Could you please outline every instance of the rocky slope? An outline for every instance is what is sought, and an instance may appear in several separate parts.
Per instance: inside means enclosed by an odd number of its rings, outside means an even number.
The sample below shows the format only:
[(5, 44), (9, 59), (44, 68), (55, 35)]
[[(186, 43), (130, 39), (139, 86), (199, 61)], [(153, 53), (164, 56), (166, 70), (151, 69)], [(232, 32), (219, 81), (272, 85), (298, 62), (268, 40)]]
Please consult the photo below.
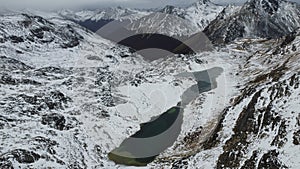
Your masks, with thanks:
[[(84, 168), (133, 168), (116, 164), (108, 159), (107, 154), (120, 145), (122, 141), (138, 131), (141, 123), (147, 122), (178, 103), (183, 91), (196, 83), (191, 77), (177, 77), (179, 73), (200, 71), (216, 67), (221, 67), (224, 71), (215, 83), (217, 88), (209, 92), (205, 92), (185, 107), (180, 134), (175, 143), (144, 168), (300, 168), (299, 153), (300, 136), (299, 87), (300, 31), (296, 27), (298, 23), (296, 5), (285, 1), (259, 0), (261, 1), (248, 1), (243, 7), (227, 6), (208, 27), (215, 42), (228, 43), (213, 50), (192, 55), (180, 55), (148, 62), (127, 48), (110, 42), (77, 24), (56, 13), (16, 13), (12, 12), (1, 14), (0, 21), (0, 168)], [(177, 15), (186, 22), (180, 13), (181, 10), (176, 10)], [(255, 29), (261, 25), (269, 30)], [(267, 19), (266, 25), (262, 24), (262, 18)], [(181, 28), (177, 28), (178, 33), (185, 33)], [(251, 20), (252, 16), (258, 22), (254, 24)], [(168, 13), (174, 10), (163, 10)]]
[[(132, 54), (126, 49), (117, 47), (95, 35), (82, 29), (73, 23), (57, 18), (49, 20), (36, 15), (15, 13), (1, 16), (1, 35), (4, 39), (1, 43), (0, 71), (1, 101), (0, 130), (1, 134), (0, 161), (0, 168), (84, 168), (93, 166), (98, 168), (104, 165), (101, 161), (102, 152), (106, 151), (105, 144), (114, 144), (107, 138), (107, 143), (100, 141), (106, 133), (110, 133), (112, 129), (106, 129), (100, 133), (92, 131), (102, 124), (109, 128), (112, 126), (107, 123), (118, 123), (119, 120), (108, 120), (113, 113), (106, 108), (116, 105), (116, 101), (114, 101), (111, 90), (113, 85), (128, 80), (134, 82), (129, 72), (133, 73), (136, 71), (127, 69), (128, 77), (119, 78), (118, 82), (113, 80), (117, 74), (127, 74), (121, 70), (127, 67), (137, 69), (144, 64), (137, 58), (131, 58)], [(116, 74), (112, 73), (110, 69), (115, 70)], [(132, 67), (136, 62), (140, 63)], [(110, 68), (115, 66), (119, 69)], [(97, 138), (91, 135), (98, 135)], [(112, 135), (113, 138), (119, 135)], [(128, 58), (122, 61), (124, 57)]]
[(183, 8), (172, 6), (167, 6), (161, 10), (159, 11), (161, 12), (172, 15), (177, 16), (184, 19), (188, 21), (190, 25), (197, 28), (196, 31), (202, 31), (210, 22), (216, 18), (218, 14), (222, 11), (224, 7), (220, 5), (217, 5), (213, 3), (209, 0), (198, 0), (198, 1), (189, 6), (185, 8)]
[(63, 48), (71, 48), (79, 45), (79, 42), (82, 38), (70, 25), (60, 26), (54, 24), (39, 16), (31, 16), (26, 14), (16, 15), (12, 14), (5, 17), (1, 17), (0, 26), (0, 32), (1, 36), (0, 41), (3, 44), (7, 43), (16, 44), (23, 44), (26, 49), (33, 48), (34, 44), (47, 44), (52, 46), (52, 48), (60, 47)]
[(148, 15), (128, 25), (125, 27), (137, 33), (157, 33), (173, 37), (181, 37), (185, 36), (187, 37), (191, 35), (195, 34), (199, 31), (197, 27), (189, 22), (190, 21), (186, 20), (174, 15), (170, 15), (162, 13), (155, 13)]
[(300, 164), (298, 152), (299, 148), (299, 100), (297, 99), (299, 95), (299, 60), (300, 32), (298, 31), (277, 40), (240, 40), (233, 44), (228, 45), (225, 51), (231, 53), (233, 62), (239, 61), (239, 66), (235, 74), (236, 78), (240, 77), (242, 78), (237, 87), (241, 92), (231, 99), (231, 105), (224, 110), (217, 126), (215, 130), (210, 137), (202, 142), (199, 153), (186, 158), (177, 159), (171, 164), (174, 168), (188, 166), (191, 168), (198, 166), (205, 168), (213, 166), (216, 168), (298, 168)]
[(277, 38), (288, 34), (296, 30), (300, 25), (300, 6), (296, 3), (290, 2), (282, 0), (249, 0), (239, 9), (233, 11), (228, 7), (222, 11), (220, 15), (206, 27), (204, 31), (211, 40), (216, 43), (227, 43), (232, 41), (238, 38), (251, 38), (255, 37), (266, 38)]
[[(130, 50), (107, 41), (71, 21), (66, 20), (55, 13), (48, 13), (43, 17), (27, 13), (11, 13), (1, 16), (2, 26), (1, 36), (4, 40), (0, 44), (0, 70), (1, 74), (0, 79), (0, 130), (1, 134), (0, 159), (0, 168), (108, 168), (123, 167), (109, 160), (107, 154), (118, 146), (125, 139), (139, 130), (139, 125), (148, 121), (177, 104), (183, 91), (195, 83), (191, 78), (174, 78), (176, 74), (187, 71), (197, 71), (216, 66), (212, 64), (198, 65), (207, 62), (197, 57), (178, 56), (172, 60), (161, 60), (151, 63), (145, 61), (138, 55), (130, 52)], [(223, 61), (209, 61), (215, 64)], [(193, 121), (196, 127), (199, 122)], [(185, 137), (185, 129), (181, 137)], [(205, 124), (209, 121), (204, 121), (200, 124)], [(189, 129), (188, 123), (184, 125)], [(64, 45), (69, 43), (75, 45)]]

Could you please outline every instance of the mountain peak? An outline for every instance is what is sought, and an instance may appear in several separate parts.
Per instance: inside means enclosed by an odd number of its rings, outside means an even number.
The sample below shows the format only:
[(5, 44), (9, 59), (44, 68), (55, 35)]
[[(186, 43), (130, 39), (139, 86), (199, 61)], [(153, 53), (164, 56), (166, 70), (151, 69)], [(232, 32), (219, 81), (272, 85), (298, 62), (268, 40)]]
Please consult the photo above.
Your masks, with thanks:
[(177, 7), (170, 5), (168, 5), (164, 7), (161, 11), (161, 12), (169, 14), (172, 14), (174, 9)]
[(209, 0), (199, 0), (194, 3), (196, 6), (203, 5), (207, 5), (213, 3)]
[(184, 9), (180, 8), (181, 7), (177, 7), (170, 5), (166, 5), (168, 6), (165, 6), (162, 10), (158, 11), (166, 14), (171, 14), (179, 17), (184, 18), (185, 13)]
[(249, 0), (249, 1), (245, 3), (244, 7), (252, 9), (261, 10), (271, 15), (272, 15), (277, 12), (279, 8), (281, 3), (283, 2), (287, 2), (284, 0)]
[(289, 34), (299, 27), (300, 27), (300, 11), (297, 5), (294, 5), (293, 3), (283, 0), (249, 0), (238, 10), (232, 13), (230, 9), (228, 13), (223, 13), (219, 16), (227, 16), (213, 22), (205, 29), (205, 33), (209, 36), (211, 40), (216, 42), (227, 43), (232, 41), (238, 38), (247, 37), (254, 38), (252, 37), (269, 38), (277, 38)]
[(212, 6), (216, 5), (209, 0), (199, 0), (195, 2), (188, 7), (197, 8), (202, 8), (208, 6)]
[(199, 0), (195, 3), (204, 4), (211, 3), (211, 1), (209, 0)]

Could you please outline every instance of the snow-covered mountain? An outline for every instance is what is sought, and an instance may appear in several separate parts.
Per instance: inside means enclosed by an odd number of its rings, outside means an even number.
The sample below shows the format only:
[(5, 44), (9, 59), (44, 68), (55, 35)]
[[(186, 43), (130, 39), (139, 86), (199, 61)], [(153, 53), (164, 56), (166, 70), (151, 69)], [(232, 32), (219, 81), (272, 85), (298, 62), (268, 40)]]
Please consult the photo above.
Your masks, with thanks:
[[(119, 142), (123, 139), (120, 134), (127, 131), (116, 132), (116, 134), (111, 133), (111, 124), (119, 125), (117, 116), (113, 115), (114, 110), (107, 109), (117, 103), (113, 101), (112, 90), (113, 83), (118, 83), (126, 79), (125, 74), (128, 73), (128, 80), (133, 78), (136, 70), (144, 65), (139, 57), (135, 57), (125, 48), (120, 48), (92, 33), (84, 30), (80, 26), (51, 14), (54, 19), (48, 20), (42, 17), (29, 14), (16, 14), (1, 15), (1, 37), (5, 38), (0, 43), (1, 50), (0, 67), (1, 76), (0, 81), (1, 104), (0, 125), (1, 138), (0, 155), (0, 168), (16, 168), (20, 167), (43, 168), (84, 168), (88, 166), (98, 168), (104, 165), (100, 160), (101, 152), (108, 151), (114, 147), (105, 150), (106, 145), (115, 145), (108, 138), (106, 142), (101, 141), (106, 133), (110, 133), (114, 137), (120, 137)], [(108, 127), (105, 132), (91, 134), (98, 125), (104, 125)], [(110, 113), (117, 119), (109, 121)], [(121, 77), (119, 82), (113, 80), (116, 76)], [(115, 76), (109, 69), (116, 71)], [(77, 43), (69, 43), (75, 39)]]
[[(44, 17), (31, 14), (36, 12), (30, 13), (11, 13), (1, 15), (1, 26), (0, 61), (0, 99), (0, 130), (1, 134), (0, 159), (0, 168), (114, 168), (119, 166), (107, 158), (108, 153), (114, 149), (125, 139), (139, 130), (139, 125), (146, 122), (159, 115), (171, 107), (177, 104), (183, 91), (196, 83), (193, 79), (174, 76), (179, 73), (189, 71), (199, 71), (211, 68), (223, 60), (218, 59), (205, 66), (197, 66), (205, 61), (200, 61), (199, 56), (190, 57), (177, 57), (175, 61), (162, 59), (152, 63), (144, 61), (141, 56), (131, 53), (128, 48), (116, 45), (83, 28), (72, 21), (66, 20), (55, 13), (38, 13)], [(161, 100), (161, 94), (165, 95), (165, 99)], [(194, 121), (195, 126), (200, 122)], [(204, 121), (200, 124), (209, 123)]]
[(184, 19), (177, 16), (161, 13), (153, 13), (135, 21), (125, 26), (129, 29), (138, 33), (157, 33), (174, 37), (190, 36), (197, 33), (199, 30), (196, 26), (192, 24), (187, 20)]
[[(288, 34), (292, 32), (296, 29), (300, 27), (300, 9), (299, 4), (293, 2), (289, 2), (284, 0), (249, 0), (239, 9), (235, 11), (230, 13), (232, 6), (226, 7), (230, 9), (224, 9), (221, 13), (209, 26), (205, 28), (204, 32), (209, 36), (211, 40), (217, 43), (227, 43), (232, 41), (238, 38), (256, 37), (267, 38), (277, 38)], [(229, 11), (229, 14), (226, 12)]]
[[(4, 43), (19, 44), (19, 43), (23, 44), (22, 48), (29, 50), (37, 46), (45, 44), (52, 46), (53, 49), (57, 47), (66, 48), (74, 47), (80, 44), (78, 43), (82, 38), (71, 26), (67, 24), (63, 26), (55, 26), (54, 24), (39, 16), (31, 16), (26, 14), (16, 15), (12, 14), (5, 17), (0, 17), (0, 36), (1, 42)], [(18, 23), (11, 22), (13, 21), (18, 22)]]
[(183, 18), (185, 17), (186, 13), (184, 9), (179, 7), (177, 7), (170, 5), (165, 6), (162, 10), (161, 8), (159, 11), (160, 12), (173, 15)]
[[(156, 156), (148, 163), (138, 163), (138, 160), (130, 159), (126, 164), (147, 165), (143, 168), (244, 168), (287, 168), (298, 169), (300, 165), (299, 147), (300, 143), (299, 81), (300, 71), (300, 30), (296, 28), (298, 23), (297, 4), (284, 1), (259, 0), (261, 1), (249, 1), (241, 7), (227, 6), (205, 30), (210, 31), (215, 43), (229, 42), (212, 50), (189, 55), (177, 55), (173, 57), (157, 58), (150, 62), (127, 47), (115, 44), (84, 28), (76, 22), (90, 18), (118, 19), (132, 15), (132, 29), (141, 32), (155, 30), (160, 25), (152, 25), (159, 19), (165, 26), (157, 30), (168, 35), (191, 33), (184, 27), (192, 27), (188, 23), (199, 18), (209, 21), (215, 13), (211, 14), (187, 15), (190, 8), (200, 9), (210, 1), (197, 2), (197, 7), (163, 9), (162, 13), (171, 13), (177, 20), (160, 19), (161, 13), (142, 15), (129, 12), (114, 16), (101, 14), (97, 18), (94, 12), (73, 15), (74, 12), (63, 13), (34, 11), (20, 12), (2, 12), (0, 18), (0, 168), (6, 169), (17, 168), (60, 168), (64, 169), (121, 168), (133, 168), (115, 163), (123, 159), (113, 160), (108, 155), (146, 125), (158, 119), (162, 114), (182, 101), (184, 93), (196, 85), (198, 89), (202, 87), (196, 75), (206, 71), (210, 78), (211, 87), (185, 103), (180, 129), (173, 145)], [(261, 29), (263, 18), (267, 20), (262, 26), (270, 31)], [(248, 25), (247, 29), (238, 26), (240, 24)], [(258, 23), (253, 25), (252, 18)], [(239, 31), (248, 33), (239, 35)], [(193, 43), (200, 42), (192, 38)]]
[(141, 10), (118, 7), (115, 7), (117, 8), (106, 8), (95, 10), (81, 10), (77, 11), (65, 10), (59, 11), (60, 15), (69, 19), (77, 21), (81, 21), (81, 22), (89, 20), (93, 21), (106, 20), (135, 20), (139, 18), (148, 14), (149, 14), (149, 12)]
[(74, 21), (84, 27), (95, 32), (102, 27), (110, 22), (115, 20), (127, 22), (132, 22), (142, 17), (150, 14), (150, 12), (148, 11), (132, 9), (126, 8), (119, 7), (115, 8), (106, 8), (95, 10), (81, 10), (77, 11), (67, 10), (63, 10), (58, 12), (59, 15), (67, 19)]
[[(209, 168), (212, 166), (219, 168), (299, 168), (300, 164), (298, 152), (299, 148), (299, 134), (300, 130), (299, 115), (299, 69), (300, 71), (299, 62), (300, 36), (299, 31), (288, 35), (276, 40), (263, 40), (251, 39), (238, 40), (222, 49), (230, 54), (233, 62), (238, 62), (238, 68), (234, 72), (236, 79), (241, 78), (237, 87), (241, 92), (231, 99), (231, 105), (224, 110), (215, 130), (207, 140), (203, 139), (199, 149), (199, 153), (192, 156), (184, 157), (180, 160), (174, 159), (173, 166), (180, 168), (186, 166), (200, 166), (204, 168)], [(197, 131), (190, 139), (196, 143), (200, 141), (197, 138)]]
[(200, 0), (190, 6), (186, 9), (186, 14), (185, 18), (198, 27), (200, 31), (203, 31), (206, 26), (213, 20), (217, 17), (217, 16), (224, 8), (223, 6), (214, 4), (209, 0)]
[[(68, 19), (75, 21), (81, 25), (95, 32), (105, 25), (114, 20), (121, 21), (126, 23), (129, 22), (128, 28), (132, 30), (144, 32), (146, 31), (151, 32), (155, 32), (169, 35), (170, 36), (177, 36), (192, 35), (198, 32), (203, 30), (222, 10), (224, 6), (217, 5), (208, 0), (200, 0), (185, 8), (182, 8), (168, 5), (162, 9), (143, 10), (139, 10), (119, 7), (117, 8), (106, 8), (99, 10), (88, 10), (76, 11), (64, 10), (59, 12), (60, 15)], [(171, 16), (166, 16), (159, 13), (163, 13)], [(179, 23), (175, 25), (176, 21)], [(145, 29), (149, 26), (148, 30)]]
[(187, 20), (189, 23), (195, 27), (197, 27), (197, 31), (202, 31), (210, 22), (216, 18), (218, 14), (222, 11), (224, 7), (220, 5), (217, 5), (213, 3), (209, 0), (198, 0), (198, 1), (189, 6), (185, 8), (183, 8), (172, 6), (167, 6), (161, 10), (159, 11), (161, 12), (177, 16)]

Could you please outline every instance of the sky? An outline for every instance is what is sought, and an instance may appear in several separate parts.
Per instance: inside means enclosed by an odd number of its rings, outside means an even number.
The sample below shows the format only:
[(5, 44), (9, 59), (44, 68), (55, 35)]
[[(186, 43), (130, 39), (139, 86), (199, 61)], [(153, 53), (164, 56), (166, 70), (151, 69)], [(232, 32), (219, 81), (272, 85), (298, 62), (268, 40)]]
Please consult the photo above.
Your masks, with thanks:
[[(53, 10), (51, 9), (72, 8), (86, 8), (91, 7), (95, 8), (108, 7), (114, 7), (118, 6), (134, 8), (160, 8), (166, 6), (164, 5), (169, 5), (186, 6), (196, 1), (197, 0), (0, 0), (1, 7), (16, 8), (39, 8)], [(210, 0), (213, 2), (219, 4), (224, 4), (233, 3), (240, 4), (245, 2), (247, 0)], [(300, 0), (292, 0), (295, 1), (300, 2)]]

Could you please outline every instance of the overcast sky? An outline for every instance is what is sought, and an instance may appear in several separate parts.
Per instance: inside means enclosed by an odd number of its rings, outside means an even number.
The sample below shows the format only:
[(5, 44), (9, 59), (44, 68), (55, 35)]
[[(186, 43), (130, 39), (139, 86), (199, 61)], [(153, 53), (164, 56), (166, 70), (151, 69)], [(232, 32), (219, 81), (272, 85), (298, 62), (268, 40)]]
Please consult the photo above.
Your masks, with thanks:
[[(41, 8), (46, 9), (69, 8), (85, 8), (90, 6), (91, 7), (97, 8), (106, 7), (113, 7), (118, 6), (136, 8), (155, 8), (162, 7), (166, 5), (171, 5), (186, 6), (198, 0), (0, 0), (0, 3), (2, 7), (14, 8)], [(246, 1), (247, 0), (211, 0), (212, 2), (220, 4), (224, 4), (233, 3), (240, 4)], [(300, 2), (300, 0), (292, 0), (295, 1)]]

